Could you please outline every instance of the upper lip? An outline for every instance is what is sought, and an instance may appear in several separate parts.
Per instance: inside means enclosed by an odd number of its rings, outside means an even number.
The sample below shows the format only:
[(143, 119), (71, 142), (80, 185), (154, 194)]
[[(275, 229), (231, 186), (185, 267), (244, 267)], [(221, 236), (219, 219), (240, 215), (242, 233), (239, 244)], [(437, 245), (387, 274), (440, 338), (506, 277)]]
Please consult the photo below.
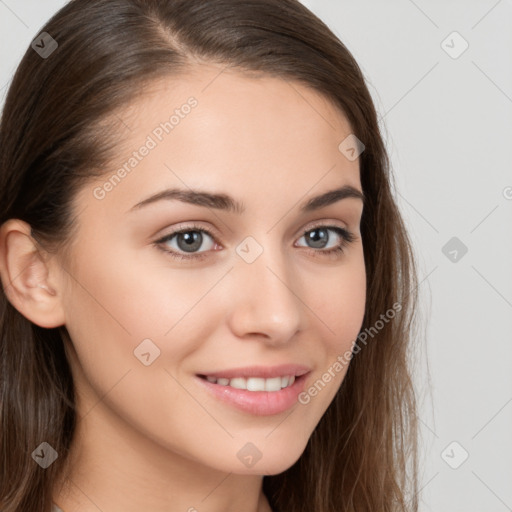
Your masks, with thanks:
[(206, 377), (228, 378), (229, 379), (239, 377), (252, 377), (269, 378), (292, 375), (296, 376), (300, 376), (307, 373), (311, 370), (308, 366), (296, 364), (281, 364), (283, 365), (271, 366), (255, 366), (235, 368), (197, 374)]

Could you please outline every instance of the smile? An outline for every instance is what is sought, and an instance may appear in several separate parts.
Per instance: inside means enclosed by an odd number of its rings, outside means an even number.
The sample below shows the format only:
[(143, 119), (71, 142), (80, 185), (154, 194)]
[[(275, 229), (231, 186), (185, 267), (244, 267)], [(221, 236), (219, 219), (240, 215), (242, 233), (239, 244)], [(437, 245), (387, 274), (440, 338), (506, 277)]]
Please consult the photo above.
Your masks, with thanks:
[(221, 386), (228, 386), (232, 388), (245, 390), (255, 392), (262, 391), (275, 392), (293, 385), (295, 381), (295, 375), (288, 375), (269, 378), (265, 378), (251, 377), (247, 378), (241, 377), (229, 378), (218, 378), (214, 376), (201, 377), (207, 380), (211, 383), (217, 384)]

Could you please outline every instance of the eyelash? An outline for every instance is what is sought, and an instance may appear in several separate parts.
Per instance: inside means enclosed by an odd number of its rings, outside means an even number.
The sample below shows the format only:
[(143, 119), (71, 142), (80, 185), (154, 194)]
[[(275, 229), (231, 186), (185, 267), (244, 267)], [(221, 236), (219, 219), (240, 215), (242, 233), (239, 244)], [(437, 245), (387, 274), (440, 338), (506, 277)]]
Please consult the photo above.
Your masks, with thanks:
[[(163, 247), (164, 243), (169, 241), (177, 235), (189, 232), (200, 232), (208, 234), (215, 241), (215, 236), (211, 231), (203, 227), (196, 225), (192, 225), (187, 227), (170, 233), (153, 243), (157, 248), (168, 254), (173, 258), (180, 260), (202, 260), (208, 257), (208, 251), (186, 255)], [(356, 240), (356, 236), (344, 228), (338, 226), (319, 224), (308, 229), (303, 232), (302, 237), (311, 231), (321, 228), (326, 228), (335, 232), (342, 238), (342, 242), (337, 246), (328, 250), (316, 249), (309, 249), (313, 256), (317, 257), (320, 252), (322, 256), (334, 258), (340, 257), (344, 253), (344, 249), (350, 244)]]

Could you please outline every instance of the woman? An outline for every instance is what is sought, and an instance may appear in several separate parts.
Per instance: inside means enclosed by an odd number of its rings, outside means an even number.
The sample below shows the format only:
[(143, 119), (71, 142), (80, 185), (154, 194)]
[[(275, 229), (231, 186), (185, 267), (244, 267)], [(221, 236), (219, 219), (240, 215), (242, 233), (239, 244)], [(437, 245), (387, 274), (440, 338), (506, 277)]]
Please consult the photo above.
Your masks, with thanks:
[(295, 0), (74, 0), (49, 20), (24, 56), (8, 92), (0, 128), (1, 228), (0, 232), (1, 318), (1, 510), (6, 511), (266, 511), (417, 511), (415, 398), (407, 360), (416, 295), (416, 272), (410, 244), (391, 191), (387, 157), (373, 104), (361, 72), (348, 50), (319, 19)]

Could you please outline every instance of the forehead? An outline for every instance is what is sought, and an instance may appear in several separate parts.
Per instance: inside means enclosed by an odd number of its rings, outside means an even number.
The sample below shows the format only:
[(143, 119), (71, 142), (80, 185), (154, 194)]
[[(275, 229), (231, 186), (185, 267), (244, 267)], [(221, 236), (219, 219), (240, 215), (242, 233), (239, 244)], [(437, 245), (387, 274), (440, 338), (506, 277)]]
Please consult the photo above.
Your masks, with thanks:
[(298, 82), (266, 75), (253, 75), (215, 65), (200, 65), (183, 75), (149, 84), (133, 102), (116, 115), (121, 123), (118, 152), (107, 173), (97, 183), (103, 183), (131, 158), (132, 154), (151, 140), (153, 148), (134, 166), (108, 196), (108, 202), (125, 211), (139, 199), (164, 187), (176, 186), (228, 191), (250, 203), (250, 199), (270, 201), (277, 186), (280, 191), (277, 201), (291, 203), (293, 197), (304, 196), (308, 190), (318, 187), (313, 193), (345, 184), (360, 188), (358, 160), (349, 161), (337, 147), (351, 132), (350, 124), (340, 110), (320, 93)]
[[(350, 124), (339, 108), (319, 92), (301, 83), (281, 77), (274, 77), (266, 74), (243, 71), (219, 65), (204, 64), (194, 66), (183, 75), (160, 80), (149, 84), (139, 96), (119, 114), (127, 125), (123, 139), (127, 146), (136, 146), (142, 134), (149, 134), (163, 121), (172, 120), (172, 137), (165, 137), (169, 143), (193, 130), (196, 138), (204, 136), (203, 145), (209, 141), (213, 144), (221, 144), (228, 139), (232, 141), (247, 141), (254, 137), (254, 143), (243, 147), (244, 154), (249, 155), (254, 151), (263, 156), (261, 145), (265, 143), (273, 150), (277, 144), (283, 147), (294, 145), (296, 153), (307, 153), (317, 148), (321, 150), (336, 150), (340, 137), (348, 135), (351, 131)], [(193, 97), (197, 104), (189, 116), (186, 101)], [(233, 144), (232, 150), (237, 151)]]

